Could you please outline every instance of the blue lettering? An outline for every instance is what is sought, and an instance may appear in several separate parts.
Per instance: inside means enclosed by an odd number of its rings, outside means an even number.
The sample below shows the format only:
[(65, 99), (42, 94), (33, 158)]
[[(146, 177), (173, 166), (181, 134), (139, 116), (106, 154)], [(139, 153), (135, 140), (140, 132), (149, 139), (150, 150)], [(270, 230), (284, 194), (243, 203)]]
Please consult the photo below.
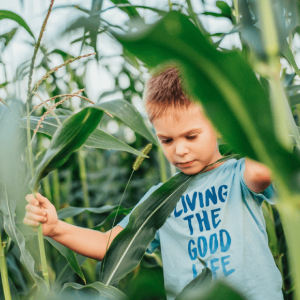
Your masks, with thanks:
[(212, 254), (216, 253), (217, 249), (218, 249), (218, 245), (217, 234), (215, 234), (217, 233), (213, 234), (210, 236), (209, 245), (210, 249), (210, 253)]
[(188, 194), (186, 196), (186, 202), (188, 205), (191, 211), (194, 211), (195, 209), (196, 204), (197, 192), (194, 192), (192, 200), (192, 203), (191, 201)]
[[(218, 194), (219, 198), (221, 202), (225, 202), (225, 201), (227, 197), (227, 193), (228, 193), (227, 191), (223, 193), (222, 189), (225, 188), (223, 189), (227, 189), (228, 187), (227, 185), (223, 185), (219, 187)], [(223, 197), (224, 196), (226, 197)]]
[(188, 243), (188, 252), (191, 259), (191, 260), (195, 260), (197, 257), (197, 250), (194, 246), (193, 250), (191, 247), (195, 245), (195, 244), (194, 240), (190, 240)]
[(204, 206), (203, 197), (202, 193), (199, 192), (198, 194), (199, 196), (199, 200), (200, 208), (203, 208)]
[(213, 227), (215, 228), (220, 224), (221, 220), (219, 220), (216, 224), (216, 219), (219, 215), (220, 214), (215, 214), (216, 212), (222, 210), (219, 208), (211, 211), (212, 221)]
[(212, 272), (212, 276), (215, 278), (217, 278), (217, 276), (216, 271), (220, 268), (215, 266), (214, 267), (214, 263), (218, 262), (219, 260), (219, 258), (215, 258), (210, 261), (211, 268), (210, 268)]
[[(199, 237), (198, 238), (198, 248), (199, 254), (202, 258), (206, 256), (207, 252), (207, 241), (205, 237), (201, 236)], [(201, 240), (203, 244), (203, 248), (201, 245)]]
[(197, 277), (196, 265), (194, 263), (192, 266), (193, 276), (193, 280), (196, 276)]
[[(226, 252), (230, 248), (231, 242), (231, 238), (229, 234), (226, 230), (220, 230), (219, 235), (220, 233), (220, 242), (221, 252)], [(223, 233), (226, 235), (227, 242), (226, 245), (224, 244)]]
[(176, 208), (178, 207), (176, 205), (174, 212), (174, 214), (175, 218), (179, 217), (181, 215), (183, 211), (182, 209), (177, 212)]
[(184, 198), (184, 196), (181, 196), (181, 201), (183, 206), (184, 212), (185, 214), (187, 212), (187, 208)]
[(202, 220), (199, 213), (196, 213), (196, 217), (198, 221), (199, 226), (199, 230), (202, 232), (203, 231), (203, 227), (202, 223), (204, 223), (206, 230), (207, 231), (211, 229), (210, 226), (208, 218), (208, 216), (207, 212), (203, 210), (202, 212), (203, 214), (203, 218)]
[(189, 229), (190, 231), (190, 235), (194, 234), (193, 233), (193, 227), (191, 221), (191, 219), (195, 216), (193, 215), (188, 215), (190, 216), (185, 216), (187, 217), (183, 218), (183, 220), (187, 220), (188, 222)]
[(230, 269), (228, 272), (226, 269), (226, 265), (230, 264), (229, 263), (229, 261), (226, 261), (225, 263), (225, 259), (229, 259), (230, 257), (230, 255), (226, 255), (228, 256), (221, 257), (221, 262), (224, 275), (227, 276), (231, 274), (236, 270), (234, 269)]
[(212, 193), (208, 188), (205, 193), (206, 201), (206, 207), (210, 206), (209, 205), (209, 202), (210, 198), (213, 204), (217, 204), (217, 197), (215, 189), (215, 187), (210, 188), (212, 189)]

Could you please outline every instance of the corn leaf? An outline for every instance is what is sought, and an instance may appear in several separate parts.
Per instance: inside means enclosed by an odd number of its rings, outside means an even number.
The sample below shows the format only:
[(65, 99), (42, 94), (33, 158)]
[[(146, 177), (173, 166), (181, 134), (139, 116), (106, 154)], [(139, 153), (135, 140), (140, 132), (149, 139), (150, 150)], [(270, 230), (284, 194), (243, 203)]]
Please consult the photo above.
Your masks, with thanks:
[[(126, 7), (120, 7), (120, 9), (126, 13), (129, 17), (131, 19), (141, 19), (141, 17), (140, 15), (134, 6), (131, 6), (131, 3), (127, 0), (112, 0), (110, 1), (116, 5), (122, 5), (122, 4), (126, 5)], [(128, 8), (127, 4), (128, 5), (130, 6)]]
[[(115, 150), (124, 151), (140, 156), (144, 156), (143, 154), (125, 143), (117, 139), (111, 135), (103, 131), (98, 128), (96, 128), (84, 143), (84, 146), (93, 148), (97, 148), (111, 150)], [(52, 137), (57, 129), (61, 126), (57, 123), (56, 118), (52, 117), (48, 117), (42, 123), (43, 127), (39, 128), (39, 132), (46, 134)], [(30, 120), (30, 126), (31, 130), (35, 130), (36, 127), (40, 118), (31, 115)], [(69, 116), (57, 116), (61, 123), (67, 120)], [(23, 118), (23, 120), (26, 125), (26, 118)]]
[(197, 299), (199, 298), (199, 294), (208, 289), (211, 284), (212, 278), (212, 274), (211, 270), (207, 267), (205, 266), (200, 274), (189, 283), (184, 288), (176, 297), (174, 300), (178, 300), (193, 299), (193, 297)]
[(273, 125), (274, 121), (269, 100), (254, 73), (238, 52), (222, 53), (209, 44), (201, 32), (189, 21), (188, 17), (177, 12), (170, 12), (167, 16), (145, 31), (126, 36), (116, 35), (117, 39), (130, 51), (148, 66), (152, 67), (172, 61), (178, 63), (185, 79), (187, 89), (194, 97), (200, 101), (209, 118), (223, 137), (225, 142), (232, 146), (235, 152), (262, 162), (271, 168), (278, 179), (293, 193), (300, 192), (300, 182), (295, 179), (294, 174), (300, 173), (300, 160), (291, 153), (279, 142)]
[(35, 38), (31, 30), (25, 21), (18, 15), (17, 14), (10, 11), (4, 10), (0, 10), (0, 20), (5, 19), (10, 19), (16, 22), (20, 25), (34, 38)]
[(184, 192), (194, 177), (179, 173), (171, 178), (165, 183), (152, 193), (146, 201), (137, 206), (130, 216), (128, 225), (114, 239), (106, 255), (102, 282), (106, 285), (117, 285), (120, 279), (121, 279), (138, 265), (148, 246), (153, 239), (157, 230), (161, 227), (174, 209), (179, 198)]
[(86, 280), (77, 260), (75, 253), (73, 251), (59, 243), (50, 238), (46, 237), (44, 238), (48, 240), (48, 242), (51, 244), (64, 256), (73, 270), (81, 277), (85, 284), (86, 284)]
[(47, 175), (51, 171), (57, 168), (67, 161), (71, 154), (82, 146), (89, 136), (95, 129), (103, 116), (103, 111), (91, 107), (87, 107), (82, 110), (68, 119), (55, 133), (45, 155), (36, 170), (33, 178), (30, 182), (30, 185), (33, 190), (37, 190), (39, 181)]
[(98, 208), (89, 208), (73, 207), (69, 206), (60, 210), (57, 212), (58, 216), (59, 219), (63, 219), (76, 216), (77, 215), (85, 211), (88, 211), (94, 213), (100, 214), (104, 213), (109, 212), (115, 208), (115, 206), (105, 205), (105, 206)]
[(71, 300), (83, 300), (81, 299), (90, 300), (100, 299), (111, 300), (123, 300), (127, 299), (126, 295), (125, 295), (119, 290), (111, 286), (106, 286), (98, 281), (93, 283), (85, 286), (75, 283), (69, 283), (65, 284), (61, 293), (58, 299)]
[[(68, 280), (70, 276), (74, 274), (74, 270), (71, 267), (68, 261), (67, 262), (63, 256), (62, 257), (61, 255), (56, 264), (58, 270), (59, 267), (59, 270), (56, 276), (55, 283), (54, 281), (53, 287), (53, 291), (57, 290), (61, 290), (62, 284)], [(84, 262), (88, 259), (87, 257), (77, 254), (75, 254), (79, 266), (82, 266)]]
[(115, 117), (119, 118), (122, 121), (127, 125), (133, 130), (141, 135), (147, 139), (153, 144), (158, 145), (158, 142), (156, 137), (146, 126), (144, 122), (142, 117), (137, 110), (132, 104), (127, 101), (123, 100), (114, 100), (110, 101), (101, 102), (95, 106), (107, 111)]

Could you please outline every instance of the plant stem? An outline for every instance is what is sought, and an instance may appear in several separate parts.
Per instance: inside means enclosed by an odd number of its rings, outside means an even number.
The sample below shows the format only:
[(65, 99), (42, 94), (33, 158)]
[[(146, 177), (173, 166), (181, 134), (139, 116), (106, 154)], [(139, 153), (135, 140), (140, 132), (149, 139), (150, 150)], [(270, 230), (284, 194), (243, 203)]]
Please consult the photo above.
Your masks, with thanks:
[(11, 296), (8, 278), (7, 265), (5, 253), (3, 244), (1, 236), (1, 232), (0, 235), (0, 261), (1, 275), (2, 283), (4, 294), (5, 300), (10, 300), (12, 299)]
[(53, 183), (53, 202), (56, 209), (57, 210), (59, 210), (61, 205), (60, 204), (60, 187), (58, 171), (56, 168), (52, 173)]
[[(31, 85), (33, 72), (35, 60), (45, 28), (54, 2), (54, 0), (51, 0), (47, 15), (42, 26), (38, 40), (36, 44), (31, 62), (29, 73), (28, 86), (27, 99), (26, 103), (27, 109), (27, 137), (28, 147), (29, 161), (31, 172), (32, 178), (34, 175), (34, 171), (32, 155), (31, 139), (30, 126), (30, 114), (29, 107), (31, 100), (32, 96), (31, 89)], [(50, 288), (46, 257), (45, 253), (43, 236), (42, 229), (42, 224), (40, 223), (38, 227), (38, 235), (39, 247), (41, 258), (42, 268), (42, 272), (47, 285), (49, 290)], [(36, 195), (36, 191), (34, 191), (34, 196)]]
[(161, 147), (158, 147), (159, 160), (160, 166), (160, 172), (161, 182), (164, 183), (167, 181), (167, 177), (166, 164), (165, 158), (162, 150)]
[[(84, 207), (90, 207), (90, 203), (88, 191), (87, 175), (85, 161), (83, 149), (78, 152), (79, 170), (79, 174), (82, 186), (83, 193)], [(87, 222), (89, 228), (94, 228), (93, 221), (90, 217), (90, 215), (88, 211), (87, 213), (87, 217), (88, 215)]]
[(51, 194), (51, 190), (49, 181), (49, 177), (47, 175), (43, 180), (43, 182), (42, 180), (43, 186), (44, 194), (47, 199), (51, 199), (52, 198)]

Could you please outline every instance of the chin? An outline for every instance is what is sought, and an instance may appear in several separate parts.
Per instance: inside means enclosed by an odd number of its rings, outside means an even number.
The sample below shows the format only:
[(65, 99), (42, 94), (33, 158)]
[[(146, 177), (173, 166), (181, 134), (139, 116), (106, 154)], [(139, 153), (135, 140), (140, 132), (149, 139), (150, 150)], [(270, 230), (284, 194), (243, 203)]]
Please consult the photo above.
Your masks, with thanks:
[(202, 172), (200, 171), (204, 168), (200, 169), (202, 168), (183, 168), (185, 169), (181, 169), (181, 173), (182, 172), (187, 175), (194, 175), (200, 172)]

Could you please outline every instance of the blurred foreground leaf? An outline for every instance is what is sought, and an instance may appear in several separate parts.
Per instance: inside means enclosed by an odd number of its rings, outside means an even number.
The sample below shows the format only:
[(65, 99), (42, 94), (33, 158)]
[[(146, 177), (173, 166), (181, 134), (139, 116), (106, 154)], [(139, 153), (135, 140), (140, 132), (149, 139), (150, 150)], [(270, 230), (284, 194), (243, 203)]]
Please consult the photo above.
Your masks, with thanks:
[(300, 183), (295, 176), (300, 173), (300, 161), (278, 141), (274, 128), (274, 122), (269, 100), (254, 73), (238, 52), (223, 53), (217, 50), (210, 44), (199, 30), (189, 21), (188, 17), (177, 12), (171, 12), (163, 19), (147, 30), (126, 36), (116, 35), (117, 39), (130, 51), (134, 54), (149, 67), (155, 67), (160, 64), (165, 64), (171, 62), (177, 62), (182, 70), (184, 82), (190, 94), (200, 101), (208, 116), (224, 139), (236, 152), (262, 162), (271, 168), (278, 183), (282, 186), (286, 186), (292, 194), (300, 192)]

